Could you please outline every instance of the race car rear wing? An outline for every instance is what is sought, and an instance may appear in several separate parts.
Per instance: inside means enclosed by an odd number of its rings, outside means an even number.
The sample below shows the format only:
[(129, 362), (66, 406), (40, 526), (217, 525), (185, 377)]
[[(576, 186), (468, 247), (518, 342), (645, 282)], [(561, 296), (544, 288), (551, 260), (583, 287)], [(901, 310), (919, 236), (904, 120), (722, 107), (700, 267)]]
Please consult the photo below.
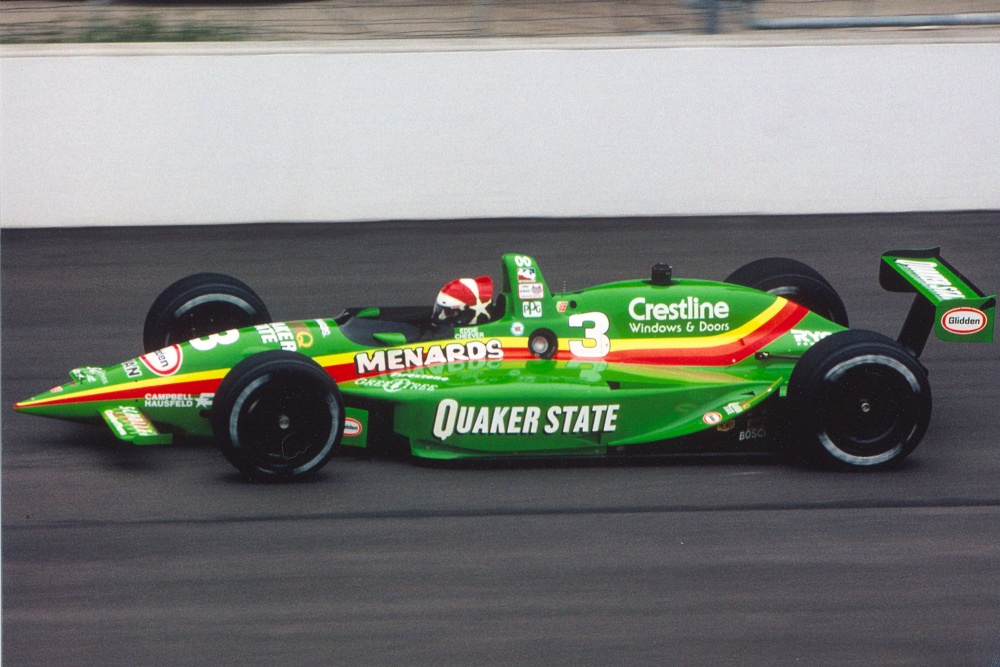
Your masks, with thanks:
[(987, 296), (940, 255), (940, 248), (917, 250), (894, 250), (884, 253), (881, 258), (879, 282), (886, 291), (916, 293), (915, 297), (898, 338), (899, 343), (913, 351), (916, 356), (921, 354), (932, 329), (940, 340), (952, 342), (991, 342), (993, 338), (996, 295)]

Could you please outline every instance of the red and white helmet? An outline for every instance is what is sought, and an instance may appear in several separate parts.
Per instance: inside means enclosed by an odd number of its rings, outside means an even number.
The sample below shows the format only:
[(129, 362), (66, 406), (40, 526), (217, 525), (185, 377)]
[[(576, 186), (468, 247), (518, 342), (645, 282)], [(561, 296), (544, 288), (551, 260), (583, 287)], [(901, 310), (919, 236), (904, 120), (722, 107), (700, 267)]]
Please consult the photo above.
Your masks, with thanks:
[(493, 296), (493, 282), (488, 276), (482, 276), (474, 279), (470, 278), (456, 279), (445, 285), (439, 293), (432, 313), (432, 323), (436, 326), (445, 325), (460, 326), (489, 320), (487, 309)]

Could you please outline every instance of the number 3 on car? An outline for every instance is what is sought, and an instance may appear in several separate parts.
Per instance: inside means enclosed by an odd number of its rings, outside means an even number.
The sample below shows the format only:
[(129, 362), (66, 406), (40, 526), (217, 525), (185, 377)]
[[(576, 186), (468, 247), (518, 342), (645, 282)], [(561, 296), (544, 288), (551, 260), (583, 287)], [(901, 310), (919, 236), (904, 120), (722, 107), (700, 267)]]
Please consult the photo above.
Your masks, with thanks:
[(570, 351), (575, 357), (593, 359), (606, 357), (610, 351), (610, 338), (606, 335), (610, 327), (608, 316), (601, 312), (590, 312), (571, 315), (568, 320), (569, 326), (575, 328), (584, 327), (585, 339), (572, 339), (568, 342)]

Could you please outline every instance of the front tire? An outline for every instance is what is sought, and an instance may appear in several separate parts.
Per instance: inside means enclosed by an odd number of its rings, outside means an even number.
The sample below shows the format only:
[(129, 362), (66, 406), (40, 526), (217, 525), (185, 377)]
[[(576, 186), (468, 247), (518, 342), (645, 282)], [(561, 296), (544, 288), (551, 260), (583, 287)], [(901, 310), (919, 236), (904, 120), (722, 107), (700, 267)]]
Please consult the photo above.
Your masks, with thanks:
[(785, 298), (843, 327), (848, 327), (848, 315), (841, 297), (825, 278), (813, 268), (796, 260), (785, 258), (766, 258), (752, 262), (741, 267), (728, 276), (724, 282), (752, 288)]
[(898, 464), (919, 444), (929, 424), (932, 404), (930, 387), (925, 370), (914, 356), (893, 340), (878, 333), (861, 330), (851, 330), (832, 334), (810, 347), (797, 363), (789, 380), (787, 395), (795, 435), (802, 439), (801, 455), (809, 461), (825, 466), (843, 469), (880, 469)]
[(331, 459), (343, 433), (345, 417), (342, 399), (335, 383), (320, 365), (306, 356), (282, 350), (271, 350), (248, 357), (232, 368), (218, 387), (211, 412), (212, 429), (218, 446), (227, 460), (243, 473), (258, 479), (287, 480), (314, 474)]
[(227, 275), (215, 273), (199, 273), (180, 279), (169, 286), (157, 297), (147, 314), (144, 326), (143, 338), (144, 348), (147, 353), (178, 343), (224, 331), (271, 322), (271, 317), (264, 303), (252, 289), (242, 282)]

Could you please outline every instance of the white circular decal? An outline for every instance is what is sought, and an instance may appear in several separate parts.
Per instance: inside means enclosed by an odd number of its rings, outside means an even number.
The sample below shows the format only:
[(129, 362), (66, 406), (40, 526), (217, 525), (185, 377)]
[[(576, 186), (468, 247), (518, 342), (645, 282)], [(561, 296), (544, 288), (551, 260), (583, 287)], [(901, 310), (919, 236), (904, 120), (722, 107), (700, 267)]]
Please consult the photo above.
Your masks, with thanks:
[(984, 329), (987, 324), (987, 315), (978, 309), (968, 307), (950, 309), (942, 316), (941, 323), (942, 327), (949, 332), (954, 334), (965, 335), (976, 333)]
[(140, 357), (141, 362), (154, 373), (161, 376), (169, 376), (175, 374), (180, 368), (182, 361), (182, 353), (179, 345), (173, 345), (173, 346), (152, 352)]
[(719, 424), (722, 420), (721, 414), (717, 412), (709, 412), (704, 415), (703, 418), (704, 423), (711, 425)]
[(345, 421), (343, 435), (346, 437), (354, 437), (360, 435), (363, 430), (361, 423), (357, 420), (353, 418), (345, 418)]
[(519, 322), (514, 322), (511, 327), (511, 331), (512, 335), (517, 336), (523, 336), (525, 328), (523, 323)]

